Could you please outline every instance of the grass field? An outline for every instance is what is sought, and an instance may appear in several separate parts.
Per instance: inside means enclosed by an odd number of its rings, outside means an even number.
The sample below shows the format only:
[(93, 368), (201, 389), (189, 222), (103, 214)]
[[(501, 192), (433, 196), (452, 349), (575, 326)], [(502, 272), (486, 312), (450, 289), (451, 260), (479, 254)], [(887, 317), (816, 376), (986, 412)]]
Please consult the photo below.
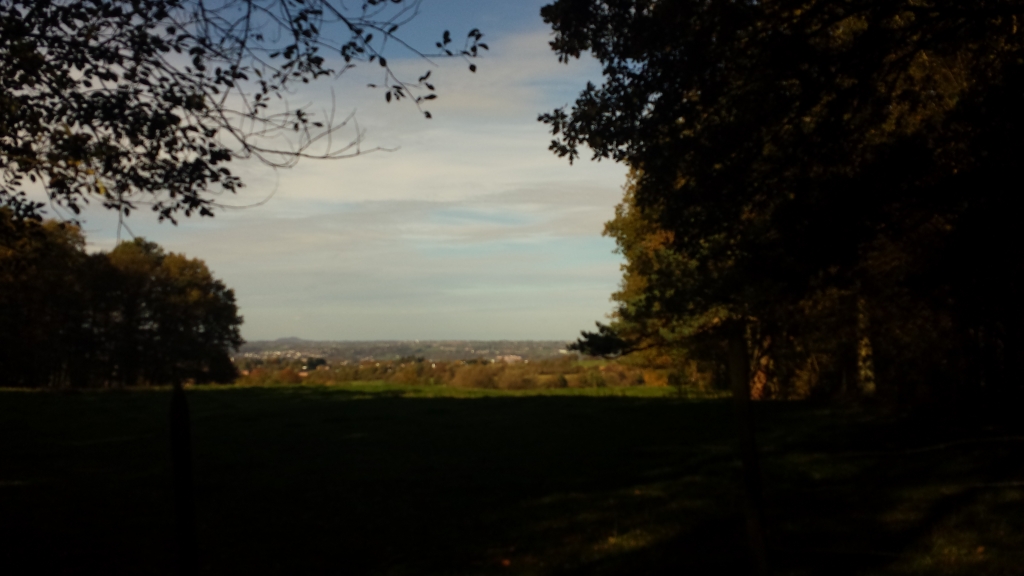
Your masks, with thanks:
[[(522, 392), (466, 391), (368, 384), (351, 386), (250, 388), (204, 387), (190, 390), (202, 563), (205, 574), (732, 574), (742, 565), (742, 529), (730, 407), (725, 399), (677, 398), (673, 389), (643, 388)], [(771, 565), (775, 574), (1024, 574), (1024, 430), (1015, 413), (980, 422), (972, 409), (910, 416), (870, 416), (854, 409), (828, 409), (800, 403), (756, 404), (766, 488)], [(167, 389), (66, 394), (0, 391), (0, 572), (7, 574), (166, 574), (172, 563)]]

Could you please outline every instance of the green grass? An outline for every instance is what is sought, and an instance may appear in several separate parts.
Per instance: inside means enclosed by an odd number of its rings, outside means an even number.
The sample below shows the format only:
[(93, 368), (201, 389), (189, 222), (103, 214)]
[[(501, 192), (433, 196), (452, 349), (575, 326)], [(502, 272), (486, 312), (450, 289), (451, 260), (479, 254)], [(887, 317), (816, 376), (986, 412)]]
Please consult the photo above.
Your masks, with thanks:
[[(674, 398), (675, 390), (650, 388), (499, 392), (363, 383), (345, 386), (248, 388), (202, 387), (190, 390), (202, 561), (204, 574), (732, 574), (742, 567), (742, 528), (730, 406), (725, 400)], [(973, 411), (888, 418), (797, 403), (757, 404), (766, 491), (771, 562), (775, 574), (1017, 574), (1024, 565), (1024, 436), (1014, 412), (981, 422)], [(4, 573), (165, 574), (172, 562), (166, 390), (64, 394), (0, 391), (0, 563)]]
[[(414, 386), (395, 384), (384, 381), (358, 382), (320, 386), (310, 385), (275, 385), (267, 387), (273, 389), (287, 389), (285, 388), (334, 390), (358, 397), (375, 398), (390, 397), (413, 398), (461, 398), (466, 399), (485, 398), (548, 397), (577, 397), (666, 398), (697, 400), (719, 399), (728, 397), (728, 392), (707, 391), (685, 388), (681, 389), (663, 386), (560, 388), (544, 388), (520, 390), (511, 390), (463, 388), (441, 385), (420, 385)], [(200, 386), (198, 390), (214, 390), (221, 387)]]

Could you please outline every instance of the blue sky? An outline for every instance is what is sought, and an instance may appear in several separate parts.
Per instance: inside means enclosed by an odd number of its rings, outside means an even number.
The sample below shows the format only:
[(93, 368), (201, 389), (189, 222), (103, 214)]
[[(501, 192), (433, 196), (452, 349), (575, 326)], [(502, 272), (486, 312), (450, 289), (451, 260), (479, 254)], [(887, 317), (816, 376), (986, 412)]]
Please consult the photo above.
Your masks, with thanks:
[[(364, 88), (377, 72), (372, 68), (357, 68), (334, 84), (338, 111), (355, 111), (367, 147), (395, 148), (340, 161), (303, 162), (293, 169), (276, 172), (256, 164), (234, 165), (248, 187), (224, 202), (242, 206), (270, 198), (260, 207), (220, 211), (215, 218), (183, 220), (178, 226), (157, 223), (146, 213), (128, 220), (132, 233), (161, 243), (166, 249), (204, 259), (218, 277), (235, 290), (244, 319), (243, 334), (249, 341), (294, 336), (311, 339), (571, 339), (612, 310), (609, 297), (619, 284), (621, 260), (601, 231), (622, 194), (625, 170), (621, 165), (583, 161), (571, 166), (546, 150), (550, 137), (536, 115), (571, 102), (587, 80), (600, 80), (599, 67), (587, 59), (562, 66), (546, 45), (551, 35), (538, 15), (544, 1), (424, 0), (420, 15), (403, 33), (411, 42), (430, 48), (445, 28), (460, 40), (471, 28), (481, 28), (490, 47), (473, 75), (459, 61), (438, 61), (432, 72), (440, 97), (428, 106), (434, 117), (429, 121), (407, 103), (385, 104), (381, 93)], [(83, 224), (93, 249), (108, 249), (115, 243), (116, 221), (101, 210), (88, 210)], [(392, 53), (392, 67), (418, 77), (428, 64)], [(327, 84), (293, 97), (319, 105), (331, 98)]]

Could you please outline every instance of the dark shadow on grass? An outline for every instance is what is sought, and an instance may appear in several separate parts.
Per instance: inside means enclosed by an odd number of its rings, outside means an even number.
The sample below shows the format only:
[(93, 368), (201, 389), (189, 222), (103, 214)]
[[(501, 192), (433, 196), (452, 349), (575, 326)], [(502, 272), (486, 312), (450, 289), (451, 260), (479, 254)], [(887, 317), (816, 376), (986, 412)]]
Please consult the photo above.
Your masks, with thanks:
[[(373, 391), (310, 387), (201, 390), (192, 394), (199, 525), (203, 573), (454, 574), (733, 574), (744, 566), (742, 523), (729, 408), (726, 402), (604, 397), (402, 398), (400, 390)], [(759, 404), (773, 563), (779, 574), (862, 574), (887, 572), (965, 508), (978, 505), (978, 489), (919, 492), (930, 484), (993, 483), (1023, 472), (1013, 446), (990, 444), (906, 455), (899, 450), (977, 433), (976, 426), (950, 431), (940, 418), (931, 423), (790, 404)], [(112, 573), (166, 573), (168, 522), (165, 393), (6, 396), (0, 411), (0, 461), (7, 464), (0, 481), (28, 483), (0, 487), (0, 505), (10, 519), (2, 533), (7, 567), (32, 556), (34, 573), (82, 572), (84, 566)], [(990, 548), (1002, 545), (979, 527)]]

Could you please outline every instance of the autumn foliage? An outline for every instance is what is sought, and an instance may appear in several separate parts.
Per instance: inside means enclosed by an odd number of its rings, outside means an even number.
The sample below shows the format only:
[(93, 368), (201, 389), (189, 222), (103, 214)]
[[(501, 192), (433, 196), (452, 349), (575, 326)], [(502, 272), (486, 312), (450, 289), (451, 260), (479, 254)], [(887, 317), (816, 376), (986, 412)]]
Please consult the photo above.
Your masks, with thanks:
[(449, 362), (434, 362), (419, 357), (388, 361), (364, 361), (356, 363), (346, 362), (320, 365), (318, 369), (305, 371), (296, 369), (295, 365), (309, 364), (308, 360), (291, 363), (283, 362), (279, 359), (242, 361), (243, 371), (238, 383), (242, 385), (263, 385), (308, 384), (331, 385), (355, 382), (380, 381), (405, 385), (438, 385), (467, 389), (528, 390), (539, 389), (623, 387), (647, 385), (663, 386), (669, 383), (666, 371), (615, 362), (591, 361), (580, 362), (574, 357), (566, 357), (526, 362), (508, 363), (481, 359)]

